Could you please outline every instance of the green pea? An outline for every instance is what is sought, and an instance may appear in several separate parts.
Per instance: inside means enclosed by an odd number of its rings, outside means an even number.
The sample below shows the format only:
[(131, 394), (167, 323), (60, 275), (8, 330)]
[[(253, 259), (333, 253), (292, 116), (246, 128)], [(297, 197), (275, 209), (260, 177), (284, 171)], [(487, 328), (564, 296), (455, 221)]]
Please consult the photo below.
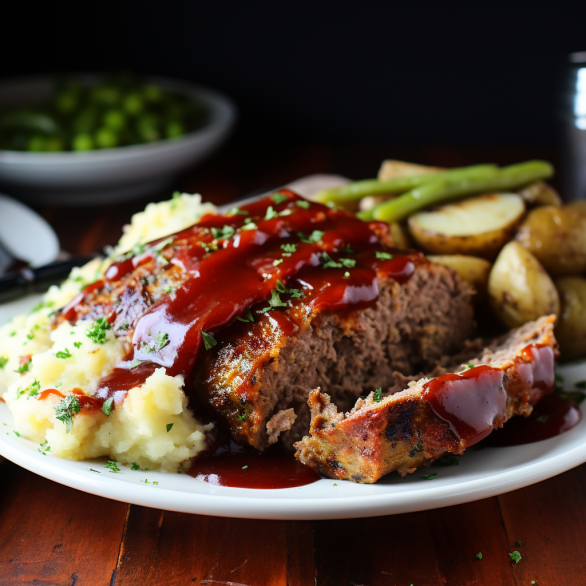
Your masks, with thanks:
[(45, 150), (45, 137), (38, 135), (34, 135), (28, 140), (27, 149), (28, 151), (32, 151), (41, 152)]
[(104, 125), (109, 128), (115, 131), (122, 129), (126, 125), (126, 120), (124, 114), (118, 110), (114, 109), (109, 109), (111, 110), (106, 111), (103, 118)]
[(186, 133), (183, 124), (177, 121), (169, 121), (165, 126), (165, 131), (167, 138), (173, 138), (181, 136)]
[(95, 134), (95, 141), (96, 145), (100, 148), (112, 148), (118, 145), (118, 139), (116, 134), (112, 130), (108, 128), (100, 128)]
[(72, 145), (73, 150), (78, 151), (86, 151), (94, 149), (94, 142), (90, 134), (86, 133), (80, 133), (73, 138)]
[(65, 147), (64, 143), (62, 139), (58, 137), (50, 137), (46, 139), (45, 146), (45, 150), (48, 152), (58, 152), (63, 151)]
[(158, 127), (158, 121), (156, 117), (152, 115), (148, 115), (138, 120), (136, 128), (137, 132), (141, 139), (147, 142), (151, 142), (160, 139), (160, 133)]
[(142, 97), (137, 93), (131, 93), (124, 98), (123, 105), (124, 110), (129, 114), (134, 115), (140, 114), (144, 109), (144, 101)]

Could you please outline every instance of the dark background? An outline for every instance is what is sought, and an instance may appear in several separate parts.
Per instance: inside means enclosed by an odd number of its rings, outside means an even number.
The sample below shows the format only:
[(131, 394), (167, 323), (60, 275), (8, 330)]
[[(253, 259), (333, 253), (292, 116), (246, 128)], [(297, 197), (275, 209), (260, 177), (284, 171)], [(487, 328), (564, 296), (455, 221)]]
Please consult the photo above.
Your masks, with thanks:
[(554, 143), (556, 134), (555, 111), (560, 72), (568, 53), (586, 49), (586, 2), (512, 3), (412, 3), (333, 2), (323, 3), (179, 2), (161, 1), (154, 3), (47, 3), (42, 12), (35, 3), (9, 3), (0, 14), (2, 55), (0, 77), (57, 71), (92, 71), (125, 67), (136, 71), (192, 80), (220, 89), (233, 98), (241, 111), (235, 140), (241, 142), (291, 141), (372, 142), (388, 144), (444, 143), (451, 144)]

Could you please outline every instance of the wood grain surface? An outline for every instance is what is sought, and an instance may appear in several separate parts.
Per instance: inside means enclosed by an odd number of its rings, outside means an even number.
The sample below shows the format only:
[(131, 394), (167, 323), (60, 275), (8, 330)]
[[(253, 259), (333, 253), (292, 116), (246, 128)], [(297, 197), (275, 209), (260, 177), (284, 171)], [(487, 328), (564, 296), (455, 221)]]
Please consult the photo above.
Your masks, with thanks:
[[(216, 518), (160, 511), (99, 498), (43, 479), (7, 461), (0, 466), (0, 584), (84, 586), (88, 585), (123, 586), (131, 585), (336, 586), (517, 585), (586, 585), (586, 465), (530, 487), (490, 499), (437, 510), (377, 518), (333, 521), (266, 521)], [(231, 145), (209, 162), (179, 180), (177, 189), (202, 193), (207, 200), (224, 203), (252, 192), (266, 190), (315, 172), (334, 172), (357, 178), (374, 177), (381, 159), (388, 157), (446, 166), (486, 162), (505, 164), (530, 158), (553, 158), (553, 152), (535, 147), (476, 148), (295, 145), (245, 146)], [(160, 194), (130, 203), (87, 208), (38, 208), (57, 230), (63, 248), (74, 254), (87, 254), (117, 240), (123, 225), (149, 201), (167, 198), (169, 194)], [(518, 550), (522, 559), (516, 564), (508, 554)]]

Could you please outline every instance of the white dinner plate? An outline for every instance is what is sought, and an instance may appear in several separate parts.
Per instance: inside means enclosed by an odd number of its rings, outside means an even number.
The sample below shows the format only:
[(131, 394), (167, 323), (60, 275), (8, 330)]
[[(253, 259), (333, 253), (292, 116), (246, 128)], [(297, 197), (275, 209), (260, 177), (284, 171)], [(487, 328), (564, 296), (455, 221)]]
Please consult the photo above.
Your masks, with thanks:
[(31, 209), (18, 201), (0, 193), (0, 239), (2, 243), (15, 257), (28, 262), (33, 266), (39, 266), (55, 261), (59, 252), (59, 240), (50, 225), (39, 215)]
[[(386, 515), (431, 509), (464, 503), (496, 495), (527, 486), (561, 473), (586, 461), (586, 418), (582, 420), (575, 428), (555, 438), (516, 447), (471, 449), (460, 458), (459, 466), (423, 468), (403, 479), (394, 472), (373, 485), (362, 485), (340, 480), (324, 479), (302, 487), (271, 490), (246, 489), (215, 486), (186, 475), (138, 471), (121, 466), (121, 472), (113, 473), (104, 468), (105, 461), (95, 460), (78, 462), (65, 460), (39, 453), (37, 444), (16, 436), (12, 430), (12, 417), (5, 403), (0, 404), (0, 454), (26, 469), (67, 486), (112, 499), (165, 510), (217, 516), (268, 519), (338, 519)], [(0, 306), (0, 325), (12, 316), (31, 308), (41, 297), (36, 295)], [(564, 366), (560, 370), (569, 389), (575, 382), (586, 379), (586, 363)], [(438, 472), (434, 480), (424, 480), (423, 475)]]

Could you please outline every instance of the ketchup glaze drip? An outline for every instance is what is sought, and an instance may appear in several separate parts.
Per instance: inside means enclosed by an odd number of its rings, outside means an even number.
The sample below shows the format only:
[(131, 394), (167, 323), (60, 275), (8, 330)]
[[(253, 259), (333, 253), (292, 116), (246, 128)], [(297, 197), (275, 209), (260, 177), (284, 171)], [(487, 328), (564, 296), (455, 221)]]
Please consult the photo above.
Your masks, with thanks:
[[(468, 447), (478, 442), (490, 434), (495, 423), (504, 422), (507, 399), (507, 393), (503, 387), (505, 370), (482, 365), (461, 373), (441, 375), (425, 384), (423, 394), (437, 416), (448, 423), (453, 434), (463, 442), (463, 447)], [(543, 396), (554, 391), (554, 351), (549, 345), (535, 344), (523, 348), (516, 359), (516, 379), (508, 381), (509, 391), (514, 393), (516, 384), (528, 395), (522, 398), (533, 405)]]
[[(172, 236), (175, 247), (169, 266), (179, 266), (188, 277), (173, 293), (164, 295), (142, 315), (135, 325), (130, 355), (100, 382), (97, 396), (104, 399), (113, 395), (117, 403), (127, 390), (144, 382), (157, 367), (164, 366), (168, 375), (184, 375), (187, 380), (204, 345), (202, 332), (211, 335), (219, 345), (226, 327), (252, 309), (256, 319), (269, 304), (274, 290), (297, 289), (304, 296), (299, 300), (287, 293), (279, 293), (282, 303), (301, 303), (311, 311), (358, 309), (373, 305), (379, 296), (377, 274), (387, 276), (401, 282), (408, 280), (418, 263), (426, 262), (420, 253), (407, 254), (386, 246), (380, 240), (388, 233), (388, 226), (380, 222), (365, 223), (349, 212), (307, 202), (289, 190), (280, 190), (276, 199), (274, 195), (242, 207), (237, 215), (207, 214), (195, 225)], [(114, 263), (107, 271), (105, 279), (120, 279), (152, 255), (153, 242), (140, 256)], [(272, 307), (265, 314), (279, 322), (280, 307)], [(131, 369), (127, 366), (133, 359), (143, 363)]]

